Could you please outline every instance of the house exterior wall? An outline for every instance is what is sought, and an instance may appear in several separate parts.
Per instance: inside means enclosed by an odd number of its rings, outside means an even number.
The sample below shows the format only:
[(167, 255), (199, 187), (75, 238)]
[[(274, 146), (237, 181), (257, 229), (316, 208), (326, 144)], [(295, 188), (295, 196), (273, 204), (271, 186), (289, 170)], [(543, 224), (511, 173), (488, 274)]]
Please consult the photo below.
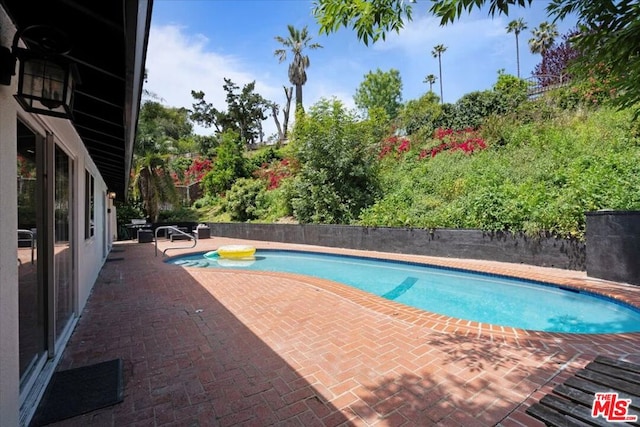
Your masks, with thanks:
[[(17, 106), (12, 97), (16, 90), (15, 80), (9, 87), (0, 85), (0, 201), (0, 241), (0, 311), (0, 370), (0, 426), (14, 426), (18, 424), (19, 395), (18, 318), (18, 269), (16, 260), (17, 244), (16, 235), (17, 213), (17, 198), (16, 177), (17, 173), (16, 156), (16, 110)], [(15, 28), (4, 11), (0, 7), (0, 46), (10, 46)]]
[[(55, 144), (65, 151), (73, 163), (72, 196), (72, 222), (70, 230), (73, 242), (73, 277), (75, 293), (74, 311), (77, 317), (82, 312), (113, 240), (112, 233), (104, 231), (111, 214), (106, 214), (111, 201), (106, 199), (108, 188), (70, 121), (63, 119), (25, 113), (15, 100), (17, 76), (13, 76), (10, 86), (0, 85), (0, 201), (0, 277), (0, 356), (0, 426), (17, 426), (28, 421), (33, 414), (48, 380), (35, 382), (41, 390), (20, 393), (19, 362), (19, 282), (16, 258), (17, 246), (17, 197), (16, 178), (17, 174), (16, 125), (18, 118), (41, 136), (51, 134)], [(95, 233), (91, 238), (85, 239), (84, 223), (85, 213), (85, 169), (94, 176), (94, 209)], [(0, 6), (0, 46), (11, 46), (15, 28), (4, 10)], [(48, 372), (53, 372), (62, 350), (49, 363)]]

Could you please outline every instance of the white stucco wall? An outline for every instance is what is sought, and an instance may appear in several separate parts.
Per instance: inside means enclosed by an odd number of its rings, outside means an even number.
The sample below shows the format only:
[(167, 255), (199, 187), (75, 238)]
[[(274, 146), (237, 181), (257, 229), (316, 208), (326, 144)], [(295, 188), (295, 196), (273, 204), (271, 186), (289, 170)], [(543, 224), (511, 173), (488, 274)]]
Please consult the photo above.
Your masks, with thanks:
[[(83, 159), (83, 166), (79, 166), (77, 175), (81, 175), (79, 184), (81, 201), (77, 207), (78, 211), (76, 227), (79, 238), (77, 239), (79, 252), (77, 268), (78, 298), (78, 310), (80, 314), (85, 305), (105, 259), (104, 254), (104, 227), (106, 227), (103, 211), (105, 202), (103, 195), (107, 191), (107, 187), (90, 158), (86, 155)], [(84, 202), (85, 186), (85, 168), (94, 176), (94, 217), (95, 231), (94, 236), (89, 239), (84, 239), (84, 228), (85, 206)]]
[[(26, 114), (19, 107), (13, 96), (16, 92), (17, 77), (13, 76), (10, 86), (0, 85), (0, 243), (0, 329), (0, 426), (5, 427), (19, 426), (20, 420), (19, 347), (18, 323), (19, 319), (19, 285), (17, 261), (17, 191), (16, 180), (17, 172), (16, 125), (18, 117), (42, 137), (49, 133), (53, 134), (54, 140), (71, 158), (74, 166), (73, 185), (73, 216), (72, 233), (75, 238), (74, 257), (74, 274), (76, 289), (76, 313), (81, 314), (105, 259), (105, 247), (110, 247), (110, 242), (104, 242), (110, 236), (103, 231), (109, 216), (104, 215), (106, 201), (104, 195), (108, 190), (104, 181), (71, 123), (67, 120), (39, 115)], [(85, 197), (85, 169), (93, 174), (95, 193), (95, 232), (93, 237), (85, 240), (84, 231)], [(0, 6), (0, 46), (11, 46), (15, 27)]]
[[(0, 85), (0, 201), (0, 243), (0, 314), (0, 426), (17, 426), (19, 417), (19, 366), (18, 343), (18, 270), (16, 257), (17, 251), (17, 188), (16, 184), (17, 168), (16, 158), (17, 154), (16, 143), (16, 105), (12, 96), (16, 90), (14, 78), (11, 86)], [(3, 10), (0, 7), (0, 46), (10, 46), (15, 29)]]
[[(39, 116), (36, 120), (42, 122), (44, 130), (54, 133), (54, 141), (66, 151), (72, 159), (74, 164), (74, 176), (73, 185), (74, 191), (73, 232), (75, 237), (76, 245), (74, 252), (75, 258), (74, 263), (77, 288), (77, 313), (81, 313), (105, 259), (104, 252), (104, 234), (103, 230), (106, 226), (103, 211), (105, 204), (103, 194), (107, 192), (107, 187), (96, 166), (90, 157), (87, 150), (69, 121), (51, 117)], [(93, 237), (85, 240), (85, 170), (90, 172), (94, 178), (94, 218), (95, 232)]]

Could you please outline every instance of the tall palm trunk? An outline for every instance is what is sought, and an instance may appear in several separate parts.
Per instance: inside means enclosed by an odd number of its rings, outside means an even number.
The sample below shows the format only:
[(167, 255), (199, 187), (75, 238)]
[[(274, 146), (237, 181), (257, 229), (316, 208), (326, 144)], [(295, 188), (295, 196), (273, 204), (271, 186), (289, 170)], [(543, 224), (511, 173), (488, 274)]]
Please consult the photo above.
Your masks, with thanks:
[(296, 112), (297, 110), (297, 109), (302, 107), (303, 103), (302, 84), (296, 84), (295, 91), (296, 89)]
[(447, 47), (441, 44), (439, 44), (434, 47), (431, 53), (433, 57), (438, 59), (439, 67), (440, 90), (440, 93), (441, 103), (444, 104), (443, 89), (442, 75), (441, 56), (447, 49)]
[(517, 32), (515, 36), (516, 38), (516, 50), (517, 68), (517, 77), (520, 78), (520, 68), (519, 51), (519, 47), (518, 34)]
[(290, 49), (293, 59), (289, 67), (288, 75), (290, 83), (295, 86), (296, 95), (296, 111), (302, 107), (302, 86), (306, 83), (307, 79), (306, 70), (310, 64), (309, 57), (303, 54), (303, 50), (307, 48), (311, 50), (323, 47), (317, 43), (310, 43), (311, 39), (306, 26), (301, 30), (297, 30), (293, 25), (288, 25), (288, 37), (275, 36), (275, 40), (282, 44), (285, 49), (277, 49), (274, 53), (282, 63), (287, 57), (287, 49)]
[(438, 54), (439, 68), (439, 81), (440, 87), (441, 103), (444, 103), (443, 92), (442, 73), (441, 60), (441, 56), (442, 55)]
[(528, 28), (526, 22), (521, 18), (511, 21), (506, 28), (508, 34), (514, 32), (516, 41), (516, 53), (517, 73), (517, 77), (520, 78), (520, 70), (519, 47), (519, 34), (524, 30)]

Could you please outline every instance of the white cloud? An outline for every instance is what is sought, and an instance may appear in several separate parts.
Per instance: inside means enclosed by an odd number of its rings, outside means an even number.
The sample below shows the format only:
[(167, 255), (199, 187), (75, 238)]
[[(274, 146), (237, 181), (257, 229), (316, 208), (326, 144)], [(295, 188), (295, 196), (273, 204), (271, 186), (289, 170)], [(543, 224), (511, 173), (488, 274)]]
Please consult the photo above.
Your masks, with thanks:
[(435, 45), (442, 44), (447, 47), (447, 52), (459, 56), (472, 52), (476, 54), (479, 47), (492, 47), (496, 41), (501, 41), (505, 36), (505, 26), (502, 19), (492, 19), (488, 18), (478, 19), (462, 19), (458, 21), (454, 25), (440, 26), (438, 19), (426, 16), (410, 22), (398, 34), (394, 33), (389, 34), (386, 41), (376, 44), (375, 48), (382, 51), (400, 50), (409, 55), (431, 55), (431, 50)]
[[(203, 35), (188, 35), (185, 27), (173, 25), (151, 26), (146, 65), (149, 78), (144, 88), (160, 97), (163, 104), (172, 107), (191, 108), (193, 103), (192, 90), (203, 91), (207, 102), (219, 109), (226, 110), (225, 93), (223, 89), (224, 78), (228, 78), (241, 87), (250, 82), (256, 80), (256, 91), (268, 99), (280, 99), (282, 89), (259, 80), (248, 68), (239, 57), (220, 54), (213, 51), (208, 38)], [(270, 117), (264, 124), (267, 135), (276, 129)], [(210, 134), (212, 130), (196, 126), (195, 133)]]

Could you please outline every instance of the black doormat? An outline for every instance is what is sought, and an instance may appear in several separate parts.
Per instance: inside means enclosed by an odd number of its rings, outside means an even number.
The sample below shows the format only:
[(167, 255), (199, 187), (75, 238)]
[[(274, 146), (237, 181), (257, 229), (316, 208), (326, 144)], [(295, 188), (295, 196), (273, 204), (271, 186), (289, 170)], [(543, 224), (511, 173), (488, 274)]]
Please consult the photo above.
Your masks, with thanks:
[(31, 423), (31, 427), (42, 426), (86, 413), (122, 402), (124, 394), (123, 371), (122, 359), (116, 359), (109, 361), (54, 373)]

